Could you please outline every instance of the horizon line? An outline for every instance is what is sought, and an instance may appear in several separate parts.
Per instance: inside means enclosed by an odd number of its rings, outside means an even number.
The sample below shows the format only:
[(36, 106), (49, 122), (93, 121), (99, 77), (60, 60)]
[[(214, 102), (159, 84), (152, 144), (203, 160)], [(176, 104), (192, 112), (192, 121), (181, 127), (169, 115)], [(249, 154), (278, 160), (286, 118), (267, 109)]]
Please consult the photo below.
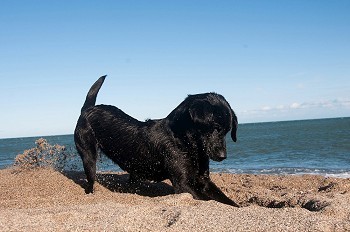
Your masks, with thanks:
[[(318, 120), (337, 119), (341, 119), (350, 118), (350, 116), (340, 116), (338, 117), (334, 117), (316, 118), (299, 119), (285, 120), (266, 121), (251, 122), (239, 123), (237, 124), (239, 125), (254, 124), (269, 123), (288, 122), (303, 121)], [(59, 136), (67, 136), (75, 134), (73, 133), (70, 133), (66, 134), (60, 134), (42, 135), (23, 136), (15, 137), (1, 137), (0, 140), (11, 139), (30, 138), (50, 137)]]

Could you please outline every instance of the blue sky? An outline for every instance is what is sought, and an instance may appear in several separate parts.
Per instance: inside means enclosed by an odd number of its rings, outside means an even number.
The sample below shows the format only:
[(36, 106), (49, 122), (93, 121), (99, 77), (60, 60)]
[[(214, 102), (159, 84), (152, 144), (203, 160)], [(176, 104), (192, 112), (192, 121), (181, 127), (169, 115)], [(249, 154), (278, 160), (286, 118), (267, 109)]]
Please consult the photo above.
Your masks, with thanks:
[(241, 123), (350, 116), (350, 1), (295, 0), (257, 1), (250, 0), (246, 1), (96, 1), (4, 1), (0, 2), (0, 102), (1, 106), (0, 121), (0, 138), (45, 135), (72, 134), (82, 105), (89, 87), (100, 75), (109, 74), (96, 102), (115, 105), (141, 121), (147, 118), (163, 118), (189, 94), (214, 91), (224, 95), (235, 111)]

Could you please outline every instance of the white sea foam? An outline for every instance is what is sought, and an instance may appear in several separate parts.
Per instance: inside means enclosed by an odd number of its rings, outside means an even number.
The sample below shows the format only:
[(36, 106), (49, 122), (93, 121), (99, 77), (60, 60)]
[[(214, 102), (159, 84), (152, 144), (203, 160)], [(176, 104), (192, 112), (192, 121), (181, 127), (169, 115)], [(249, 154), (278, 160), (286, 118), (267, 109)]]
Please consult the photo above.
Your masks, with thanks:
[(215, 168), (210, 170), (213, 172), (220, 172), (236, 174), (250, 174), (277, 175), (319, 175), (327, 177), (346, 178), (350, 178), (350, 169), (348, 170), (332, 170), (318, 169), (296, 168), (281, 168), (259, 169), (229, 169), (221, 168), (215, 169)]
[(334, 174), (327, 174), (324, 176), (328, 177), (332, 177), (343, 178), (350, 178), (350, 171), (347, 172)]

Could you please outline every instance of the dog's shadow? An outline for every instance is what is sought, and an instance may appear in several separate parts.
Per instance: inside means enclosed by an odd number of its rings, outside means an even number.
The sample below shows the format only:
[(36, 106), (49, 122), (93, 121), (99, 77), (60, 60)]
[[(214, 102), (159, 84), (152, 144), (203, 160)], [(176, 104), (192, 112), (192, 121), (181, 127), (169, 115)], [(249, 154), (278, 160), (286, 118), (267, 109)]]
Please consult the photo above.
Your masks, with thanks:
[[(174, 189), (171, 185), (164, 182), (154, 183), (146, 181), (141, 183), (136, 186), (130, 186), (129, 181), (129, 174), (101, 173), (96, 173), (96, 180), (99, 184), (113, 192), (126, 193), (135, 193), (142, 196), (154, 197), (170, 195), (175, 193)], [(68, 178), (72, 180), (83, 188), (85, 189), (87, 185), (86, 177), (83, 172), (69, 171), (61, 173)]]

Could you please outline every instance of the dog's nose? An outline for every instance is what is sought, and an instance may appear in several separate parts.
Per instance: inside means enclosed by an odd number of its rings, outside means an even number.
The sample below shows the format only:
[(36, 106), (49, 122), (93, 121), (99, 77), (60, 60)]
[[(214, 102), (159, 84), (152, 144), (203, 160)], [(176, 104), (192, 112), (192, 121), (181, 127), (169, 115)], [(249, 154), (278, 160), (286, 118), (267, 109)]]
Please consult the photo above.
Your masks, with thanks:
[(219, 151), (217, 155), (218, 162), (219, 161), (221, 161), (227, 158), (226, 152), (224, 151)]

